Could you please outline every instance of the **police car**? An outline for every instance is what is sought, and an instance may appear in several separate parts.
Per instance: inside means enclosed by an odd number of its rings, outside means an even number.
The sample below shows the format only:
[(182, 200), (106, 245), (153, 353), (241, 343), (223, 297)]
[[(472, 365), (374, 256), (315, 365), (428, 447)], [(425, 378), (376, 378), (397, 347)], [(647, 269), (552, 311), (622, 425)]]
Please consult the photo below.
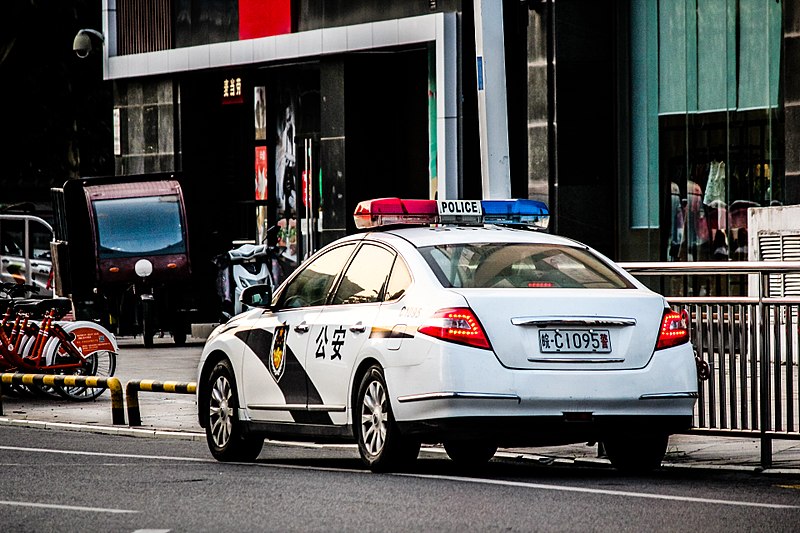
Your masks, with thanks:
[(500, 447), (602, 442), (613, 466), (628, 470), (648, 470), (660, 465), (670, 434), (690, 428), (698, 390), (696, 365), (685, 318), (670, 309), (663, 297), (651, 291), (604, 256), (583, 244), (530, 228), (545, 228), (549, 219), (545, 205), (535, 201), (436, 201), (387, 198), (361, 202), (355, 214), (357, 226), (368, 231), (341, 239), (318, 251), (273, 293), (268, 286), (250, 286), (241, 296), (250, 309), (216, 329), (208, 339), (198, 369), (198, 412), (212, 455), (222, 461), (253, 461), (259, 454), (265, 440), (356, 441), (363, 463), (376, 472), (402, 467), (417, 457), (421, 443), (441, 443), (450, 458), (466, 466), (487, 462)]

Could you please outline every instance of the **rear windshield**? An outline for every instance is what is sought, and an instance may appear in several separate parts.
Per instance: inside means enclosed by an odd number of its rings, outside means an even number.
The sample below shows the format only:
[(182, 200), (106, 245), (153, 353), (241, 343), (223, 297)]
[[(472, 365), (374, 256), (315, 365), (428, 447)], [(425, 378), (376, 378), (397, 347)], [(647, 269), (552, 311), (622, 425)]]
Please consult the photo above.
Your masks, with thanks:
[(633, 285), (588, 251), (583, 249), (561, 245), (514, 243), (471, 243), (421, 247), (419, 250), (443, 286), (453, 288), (590, 288), (611, 289), (632, 288)]
[(164, 195), (147, 197), (101, 200), (93, 202), (96, 219), (99, 244), (99, 256), (103, 259), (109, 259), (150, 255), (182, 254), (186, 252), (179, 200), (177, 195)]

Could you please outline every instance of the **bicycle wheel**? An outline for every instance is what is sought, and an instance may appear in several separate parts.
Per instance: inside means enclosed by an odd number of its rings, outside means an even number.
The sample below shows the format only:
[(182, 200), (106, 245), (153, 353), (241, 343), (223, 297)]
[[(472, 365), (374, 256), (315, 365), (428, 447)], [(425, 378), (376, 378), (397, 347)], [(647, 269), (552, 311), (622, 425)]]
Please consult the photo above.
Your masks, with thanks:
[[(35, 396), (47, 398), (60, 398), (61, 396), (58, 392), (55, 387), (42, 384), (31, 383), (27, 385), (19, 385), (19, 387), (24, 387)], [(28, 358), (35, 342), (36, 336), (29, 336), (22, 344), (21, 350), (19, 350), (23, 357)]]
[[(116, 353), (111, 351), (101, 350), (93, 353), (87, 357), (84, 366), (68, 374), (70, 375), (93, 376), (98, 377), (110, 377), (114, 375), (116, 364)], [(69, 386), (61, 385), (56, 387), (56, 391), (65, 398), (76, 401), (86, 401), (93, 400), (103, 394), (107, 387), (90, 387), (83, 385)]]

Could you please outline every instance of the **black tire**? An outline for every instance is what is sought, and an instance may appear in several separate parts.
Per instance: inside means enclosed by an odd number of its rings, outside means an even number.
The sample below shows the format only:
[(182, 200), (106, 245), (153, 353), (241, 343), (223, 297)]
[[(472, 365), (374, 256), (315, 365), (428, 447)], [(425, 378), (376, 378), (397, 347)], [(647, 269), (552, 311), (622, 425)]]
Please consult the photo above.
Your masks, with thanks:
[(362, 460), (368, 468), (374, 472), (386, 472), (409, 466), (419, 456), (420, 442), (402, 435), (398, 428), (393, 415), (388, 391), (382, 369), (378, 366), (371, 366), (363, 377), (359, 386), (353, 411), (355, 435)]
[(154, 334), (145, 332), (143, 334), (143, 346), (148, 349), (153, 347), (154, 343)]
[(181, 347), (186, 344), (187, 336), (186, 331), (177, 330), (172, 333), (173, 341), (175, 345)]
[(143, 301), (141, 305), (141, 321), (143, 344), (145, 348), (152, 348), (154, 343), (155, 329), (152, 303)]
[(667, 449), (669, 436), (661, 433), (627, 434), (623, 433), (618, 435), (606, 437), (603, 442), (606, 454), (613, 466), (623, 472), (635, 474), (643, 474), (653, 471), (660, 466)]
[(444, 448), (450, 458), (461, 466), (465, 467), (476, 468), (485, 465), (495, 454), (498, 448), (497, 444), (490, 441), (475, 439), (477, 440), (462, 440), (448, 441), (444, 442)]
[(205, 384), (206, 390), (202, 397), (206, 399), (203, 408), (207, 410), (206, 436), (209, 449), (217, 460), (227, 462), (253, 462), (261, 452), (264, 442), (264, 437), (245, 432), (243, 426), (238, 419), (238, 401), (236, 385), (230, 362), (225, 359), (216, 364)]

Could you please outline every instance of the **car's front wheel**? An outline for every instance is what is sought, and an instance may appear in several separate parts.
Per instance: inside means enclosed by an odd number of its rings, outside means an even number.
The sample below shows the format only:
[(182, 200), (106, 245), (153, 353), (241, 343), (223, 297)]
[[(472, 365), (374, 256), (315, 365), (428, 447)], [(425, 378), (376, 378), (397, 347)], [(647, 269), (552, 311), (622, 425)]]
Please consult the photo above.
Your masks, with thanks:
[(382, 369), (378, 366), (372, 366), (364, 375), (358, 389), (354, 414), (354, 424), (360, 455), (365, 464), (374, 472), (388, 471), (408, 465), (418, 457), (420, 443), (401, 434), (394, 419)]
[(238, 418), (238, 403), (235, 382), (232, 369), (229, 361), (223, 360), (218, 362), (212, 371), (207, 382), (208, 391), (205, 396), (208, 419), (206, 426), (206, 436), (208, 445), (212, 454), (217, 460), (227, 461), (252, 462), (257, 458), (263, 446), (264, 441), (263, 437), (246, 433)]
[(606, 454), (612, 465), (623, 472), (638, 474), (650, 472), (660, 466), (667, 449), (669, 436), (662, 433), (624, 433), (606, 437), (603, 441)]

